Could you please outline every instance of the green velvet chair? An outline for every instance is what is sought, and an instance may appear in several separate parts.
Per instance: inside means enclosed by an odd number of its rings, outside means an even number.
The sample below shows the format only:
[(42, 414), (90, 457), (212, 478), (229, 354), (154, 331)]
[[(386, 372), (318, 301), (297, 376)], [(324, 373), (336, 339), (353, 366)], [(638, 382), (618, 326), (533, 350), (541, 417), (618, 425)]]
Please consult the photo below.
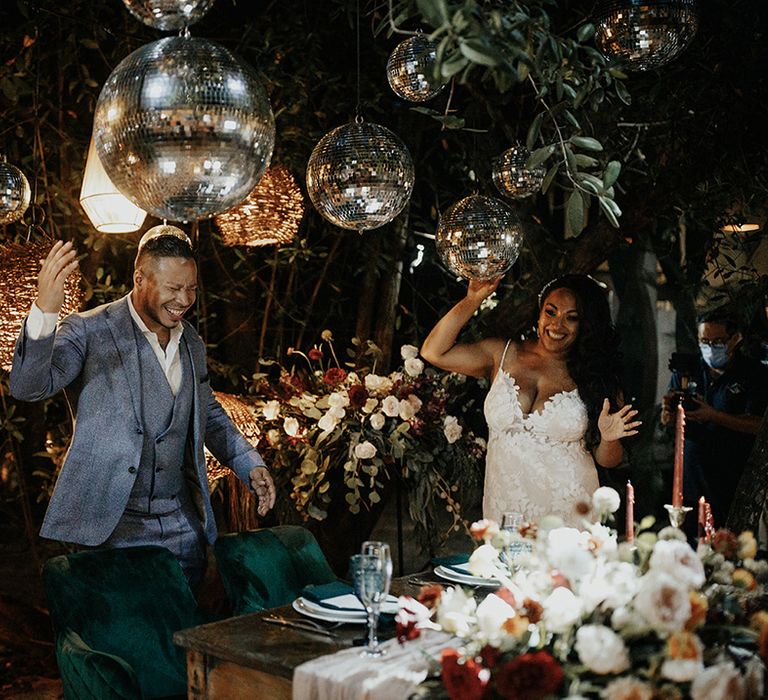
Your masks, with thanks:
[(173, 644), (173, 632), (206, 622), (175, 557), (166, 549), (154, 545), (130, 548), (84, 551), (48, 559), (43, 570), (43, 582), (56, 638), (56, 652), (66, 700), (83, 700), (186, 697), (186, 667), (184, 651)]
[(220, 536), (214, 546), (217, 567), (236, 616), (292, 603), (306, 585), (328, 583), (337, 580), (317, 542), (311, 532), (300, 526), (283, 525), (275, 527)]

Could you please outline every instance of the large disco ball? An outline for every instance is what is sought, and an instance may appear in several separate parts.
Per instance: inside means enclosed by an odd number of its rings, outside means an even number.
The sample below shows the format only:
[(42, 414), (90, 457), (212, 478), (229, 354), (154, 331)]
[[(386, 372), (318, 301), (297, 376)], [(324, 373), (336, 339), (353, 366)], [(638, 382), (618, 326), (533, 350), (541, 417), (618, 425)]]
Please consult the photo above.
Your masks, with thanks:
[(337, 226), (360, 231), (377, 228), (391, 221), (404, 207), (410, 197), (414, 182), (414, 169), (410, 153), (398, 136), (383, 126), (362, 121), (356, 121), (337, 128), (325, 135), (314, 148), (309, 160), (306, 173), (307, 189), (313, 204), (320, 214)]
[(0, 162), (0, 225), (10, 224), (21, 219), (30, 204), (31, 192), (29, 183), (23, 172), (17, 167), (6, 162), (4, 158)]
[(216, 0), (123, 0), (126, 7), (135, 17), (145, 24), (161, 31), (175, 31), (192, 25), (205, 15)]
[(688, 46), (697, 31), (698, 15), (696, 0), (603, 0), (598, 11), (596, 37), (597, 46), (605, 55), (624, 58), (636, 70), (645, 70), (661, 66), (671, 61)]
[(94, 141), (105, 170), (117, 188), (139, 207), (156, 217), (176, 221), (189, 221), (227, 210), (242, 201), (256, 185), (268, 166), (275, 142), (275, 124), (269, 101), (255, 71), (225, 48), (204, 39), (180, 36), (165, 38), (142, 47), (125, 58), (110, 75), (99, 96), (94, 119)]
[(444, 264), (454, 273), (468, 279), (485, 280), (495, 278), (510, 269), (519, 255), (523, 237), (521, 222), (513, 210), (504, 202), (498, 199), (480, 195), (471, 195), (452, 205), (441, 218), (435, 236), (437, 252)]
[(501, 194), (515, 199), (520, 199), (530, 196), (539, 190), (545, 177), (546, 171), (542, 165), (527, 169), (526, 164), (530, 156), (530, 152), (526, 147), (518, 145), (507, 150), (498, 157), (494, 163), (492, 174), (492, 178), (497, 188)]
[(414, 102), (422, 102), (430, 99), (440, 93), (446, 85), (435, 75), (436, 57), (436, 43), (421, 34), (417, 34), (401, 42), (393, 51), (388, 60), (386, 69), (388, 81), (391, 88), (397, 95), (403, 99)]

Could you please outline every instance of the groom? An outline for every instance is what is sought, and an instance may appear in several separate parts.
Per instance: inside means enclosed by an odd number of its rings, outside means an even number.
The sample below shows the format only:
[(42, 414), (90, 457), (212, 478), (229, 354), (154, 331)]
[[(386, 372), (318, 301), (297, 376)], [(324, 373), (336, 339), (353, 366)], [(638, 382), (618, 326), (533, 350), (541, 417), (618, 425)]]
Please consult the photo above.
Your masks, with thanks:
[(175, 236), (160, 227), (142, 237), (135, 262), (132, 292), (118, 301), (56, 321), (64, 299), (64, 282), (77, 266), (72, 243), (56, 242), (43, 263), (38, 280), (38, 295), (17, 339), (10, 379), (11, 394), (26, 401), (44, 400), (64, 388), (76, 411), (75, 431), (41, 528), (41, 536), (91, 547), (122, 547), (149, 544), (164, 546), (176, 556), (192, 586), (201, 580), (206, 561), (206, 543), (216, 540), (217, 531), (207, 488), (204, 445), (254, 490), (258, 498), (258, 513), (264, 515), (275, 503), (274, 483), (258, 452), (241, 435), (213, 395), (209, 384), (204, 343), (193, 327), (181, 318), (196, 301), (197, 269), (189, 239), (181, 232)]

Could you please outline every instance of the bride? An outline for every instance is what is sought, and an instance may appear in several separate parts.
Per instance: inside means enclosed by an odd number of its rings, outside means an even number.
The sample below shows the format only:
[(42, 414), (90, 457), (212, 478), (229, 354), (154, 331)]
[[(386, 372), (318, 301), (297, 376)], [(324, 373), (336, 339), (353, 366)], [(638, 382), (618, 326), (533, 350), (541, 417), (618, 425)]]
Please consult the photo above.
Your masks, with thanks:
[(588, 275), (569, 274), (549, 282), (540, 293), (536, 338), (519, 341), (488, 338), (476, 343), (456, 343), (458, 334), (486, 298), (494, 292), (502, 278), (486, 281), (470, 281), (467, 295), (438, 322), (420, 349), (423, 358), (441, 369), (493, 380), (483, 408), (489, 429), (482, 516), (500, 522), (503, 512), (520, 512), (526, 520), (535, 521), (548, 514), (558, 515), (569, 525), (579, 524), (579, 503), (589, 503), (598, 483), (595, 463), (606, 468), (618, 466), (624, 454), (620, 439), (637, 434), (640, 421), (633, 420), (638, 412), (629, 405), (623, 406), (618, 376), (617, 338), (611, 322), (607, 298), (601, 286)]

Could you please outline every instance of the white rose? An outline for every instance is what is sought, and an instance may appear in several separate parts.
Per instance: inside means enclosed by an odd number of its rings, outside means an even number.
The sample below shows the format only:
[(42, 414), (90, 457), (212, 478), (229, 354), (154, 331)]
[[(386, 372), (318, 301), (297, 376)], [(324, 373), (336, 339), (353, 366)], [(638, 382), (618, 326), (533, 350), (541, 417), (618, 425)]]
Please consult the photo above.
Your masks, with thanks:
[(607, 627), (600, 625), (583, 625), (576, 632), (575, 648), (581, 661), (592, 671), (599, 674), (617, 674), (629, 668), (629, 661), (627, 649), (621, 637)]
[(693, 680), (690, 690), (691, 700), (743, 700), (745, 693), (745, 686), (740, 673), (731, 662), (725, 662), (707, 668)]
[(417, 377), (423, 372), (424, 368), (424, 362), (417, 358), (413, 358), (405, 360), (404, 367), (405, 371), (409, 376), (413, 377)]
[(615, 629), (629, 635), (638, 636), (648, 631), (648, 625), (645, 619), (632, 607), (626, 606), (615, 609), (611, 615), (611, 626)]
[(377, 399), (373, 398), (368, 398), (365, 403), (362, 409), (363, 413), (367, 414), (371, 414), (379, 403)]
[(456, 634), (461, 637), (467, 637), (470, 633), (472, 622), (476, 608), (476, 604), (472, 590), (464, 591), (460, 586), (443, 590), (438, 607), (437, 620), (443, 630), (450, 633)]
[(267, 433), (267, 440), (270, 445), (274, 447), (279, 444), (280, 440), (280, 432), (276, 429), (270, 429)]
[(497, 646), (507, 635), (503, 625), (510, 619), (516, 616), (516, 610), (500, 597), (494, 594), (486, 596), (478, 606), (476, 612), (478, 631), (483, 641)]
[(582, 602), (568, 589), (562, 586), (557, 588), (542, 602), (544, 609), (543, 620), (547, 630), (557, 634), (566, 632), (578, 622), (582, 615)]
[(400, 402), (396, 397), (392, 396), (387, 396), (382, 403), (382, 409), (385, 415), (389, 417), (396, 417), (399, 415), (400, 407)]
[(443, 421), (444, 429), (444, 434), (448, 443), (451, 444), (459, 440), (462, 434), (463, 430), (462, 426), (458, 424), (458, 419), (453, 416), (446, 416)]
[(369, 459), (375, 456), (377, 451), (375, 446), (369, 441), (365, 441), (360, 443), (355, 446), (354, 451), (355, 456), (359, 459)]
[(406, 344), (402, 346), (400, 351), (401, 357), (404, 361), (418, 357), (418, 348), (415, 346)]
[(346, 382), (350, 385), (351, 385), (359, 383), (359, 377), (356, 372), (349, 372), (347, 375)]
[(349, 405), (349, 399), (347, 393), (334, 392), (329, 395), (328, 400), (329, 405), (333, 408), (343, 408)]
[(620, 497), (617, 491), (609, 487), (600, 487), (593, 492), (592, 501), (593, 508), (597, 514), (602, 515), (615, 512), (620, 507)]
[(407, 401), (414, 407), (414, 412), (418, 413), (421, 408), (423, 404), (422, 400), (415, 394), (411, 394), (407, 397)]
[(601, 555), (607, 558), (613, 558), (617, 553), (618, 545), (616, 532), (610, 528), (598, 523), (594, 523), (589, 526), (590, 537), (588, 539), (590, 544), (599, 548)]
[(338, 419), (333, 415), (331, 411), (327, 411), (323, 416), (318, 422), (318, 426), (322, 431), (329, 432), (335, 429), (338, 424)]
[(586, 608), (590, 612), (600, 605), (605, 609), (614, 609), (629, 604), (637, 590), (638, 580), (635, 568), (632, 564), (623, 562), (611, 562), (598, 567), (591, 578), (583, 580), (579, 586), (578, 592)]
[(286, 417), (283, 423), (283, 429), (286, 434), (294, 438), (298, 433), (299, 429), (299, 425), (298, 420), (292, 417)]
[(668, 658), (664, 660), (661, 669), (661, 675), (666, 678), (675, 682), (688, 682), (694, 679), (704, 669), (703, 660), (703, 645), (697, 635), (683, 632), (685, 643), (685, 653), (689, 655), (692, 650), (695, 654), (691, 657), (679, 658)]
[(370, 374), (365, 377), (365, 386), (368, 391), (374, 393), (385, 393), (392, 387), (392, 383), (390, 379), (386, 377), (382, 377), (374, 374)]
[(472, 553), (469, 560), (469, 569), (472, 575), (484, 578), (493, 578), (500, 570), (499, 551), (495, 549), (492, 545), (486, 543), (475, 549)]
[(592, 576), (596, 565), (596, 561), (592, 553), (584, 549), (585, 542), (581, 532), (574, 528), (560, 527), (549, 531), (547, 541), (547, 556), (552, 567), (559, 570), (572, 584)]
[(601, 692), (600, 697), (604, 700), (651, 700), (653, 696), (653, 689), (649, 684), (636, 678), (629, 676), (625, 676), (611, 681)]
[(345, 417), (346, 413), (345, 409), (341, 407), (337, 406), (333, 406), (327, 411), (332, 417), (338, 421)]
[(370, 420), (371, 427), (376, 430), (380, 430), (384, 427), (386, 420), (383, 414), (379, 412), (371, 415)]
[(399, 416), (402, 420), (406, 421), (411, 419), (415, 416), (416, 412), (413, 406), (409, 401), (405, 400), (401, 400), (399, 403)]
[(635, 608), (648, 622), (653, 629), (662, 632), (673, 632), (680, 631), (690, 616), (691, 611), (689, 596), (689, 589), (677, 579), (663, 572), (650, 572), (641, 578), (639, 590), (634, 601)]
[(649, 570), (663, 572), (675, 578), (685, 585), (692, 588), (698, 588), (704, 583), (705, 577), (704, 567), (695, 552), (687, 543), (676, 540), (661, 540), (656, 543), (649, 561)]
[(280, 405), (279, 401), (275, 400), (271, 400), (264, 405), (262, 409), (262, 413), (265, 419), (269, 421), (277, 419), (279, 416), (280, 409)]

